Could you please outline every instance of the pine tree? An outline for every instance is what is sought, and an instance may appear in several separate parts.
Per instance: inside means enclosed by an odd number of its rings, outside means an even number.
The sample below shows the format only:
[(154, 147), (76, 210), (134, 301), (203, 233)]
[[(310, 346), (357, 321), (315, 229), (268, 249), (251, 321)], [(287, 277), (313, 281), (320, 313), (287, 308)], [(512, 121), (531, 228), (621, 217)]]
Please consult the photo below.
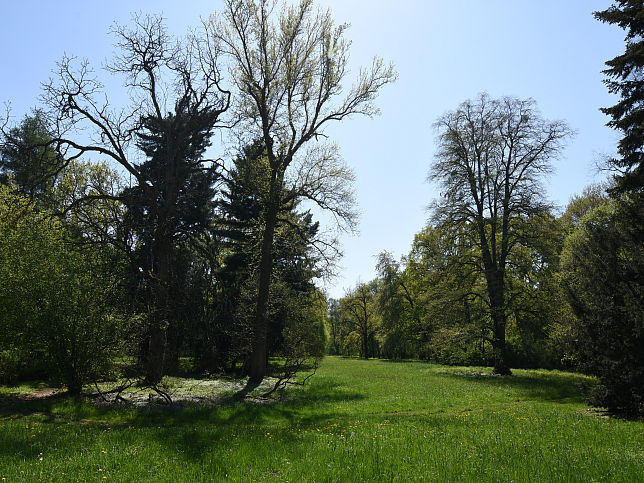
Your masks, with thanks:
[(603, 22), (617, 25), (626, 31), (626, 47), (624, 53), (606, 62), (608, 69), (602, 71), (608, 78), (604, 81), (609, 91), (620, 96), (621, 100), (612, 107), (602, 108), (601, 111), (613, 118), (606, 125), (624, 132), (618, 146), (619, 157), (609, 162), (622, 173), (617, 178), (616, 192), (637, 191), (644, 187), (644, 22), (644, 3), (640, 0), (618, 0), (609, 9), (593, 13), (595, 18)]

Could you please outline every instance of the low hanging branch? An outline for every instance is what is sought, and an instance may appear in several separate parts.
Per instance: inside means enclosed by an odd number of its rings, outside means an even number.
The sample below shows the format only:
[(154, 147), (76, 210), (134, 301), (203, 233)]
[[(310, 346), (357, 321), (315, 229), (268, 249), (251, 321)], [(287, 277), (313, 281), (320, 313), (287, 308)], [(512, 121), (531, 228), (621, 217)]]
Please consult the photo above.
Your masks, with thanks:
[(316, 374), (318, 367), (318, 361), (314, 361), (313, 371), (300, 381), (293, 380), (293, 378), (300, 372), (308, 361), (307, 357), (302, 359), (292, 360), (287, 359), (284, 364), (284, 371), (278, 378), (278, 379), (270, 390), (263, 394), (262, 397), (266, 398), (279, 389), (287, 387), (288, 385), (303, 386), (312, 376)]

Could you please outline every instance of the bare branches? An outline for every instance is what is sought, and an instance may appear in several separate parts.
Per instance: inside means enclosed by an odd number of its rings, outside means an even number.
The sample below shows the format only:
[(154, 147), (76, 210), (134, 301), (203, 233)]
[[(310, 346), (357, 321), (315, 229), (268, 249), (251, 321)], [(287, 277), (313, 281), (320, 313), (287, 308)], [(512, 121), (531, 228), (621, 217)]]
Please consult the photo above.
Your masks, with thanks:
[(74, 58), (65, 56), (58, 64), (57, 81), (51, 80), (43, 86), (42, 100), (49, 109), (48, 115), (53, 128), (53, 144), (57, 152), (67, 160), (77, 159), (89, 153), (102, 155), (119, 164), (138, 180), (144, 182), (138, 170), (129, 160), (127, 153), (138, 125), (139, 109), (135, 108), (127, 114), (125, 110), (116, 113), (111, 107), (102, 85), (95, 77), (87, 61), (83, 61), (77, 66)]
[(352, 188), (355, 177), (353, 173), (343, 162), (339, 156), (336, 145), (322, 144), (308, 149), (305, 155), (297, 159), (292, 177), (287, 181), (288, 191), (285, 201), (306, 199), (314, 203), (320, 208), (331, 213), (339, 228), (354, 232), (357, 220), (357, 214), (354, 208), (355, 204), (354, 193)]
[(313, 370), (300, 381), (294, 379), (296, 375), (304, 369), (310, 362), (309, 358), (305, 356), (301, 357), (287, 357), (282, 367), (282, 373), (278, 376), (276, 381), (271, 389), (263, 394), (262, 395), (263, 398), (267, 398), (279, 389), (284, 389), (289, 385), (304, 386), (307, 381), (316, 374), (319, 364), (317, 360), (313, 361)]
[(378, 112), (372, 102), (384, 85), (395, 80), (396, 74), (391, 65), (385, 65), (381, 59), (374, 59), (371, 69), (361, 71), (355, 84), (343, 99), (338, 100), (346, 71), (349, 42), (343, 38), (347, 25), (334, 26), (330, 12), (314, 12), (312, 0), (306, 0), (282, 10), (279, 15), (275, 13), (275, 2), (246, 0), (229, 0), (221, 17), (212, 16), (209, 25), (209, 31), (214, 41), (231, 60), (231, 77), (241, 94), (235, 109), (237, 117), (249, 119), (244, 125), (245, 132), (265, 139), (269, 152), (269, 157), (277, 159), (287, 167), (304, 144), (324, 134), (324, 126), (330, 121), (339, 121), (353, 114), (373, 115)]
[(502, 230), (501, 219), (511, 217), (532, 216), (549, 207), (544, 201), (542, 180), (552, 169), (551, 163), (562, 151), (564, 141), (573, 134), (569, 127), (562, 121), (548, 121), (541, 118), (532, 99), (522, 100), (508, 97), (492, 101), (485, 93), (474, 101), (465, 101), (457, 111), (448, 113), (439, 119), (435, 125), (439, 132), (437, 156), (430, 173), (430, 179), (438, 179), (442, 186), (442, 199), (436, 203), (436, 219), (455, 222), (472, 222), (485, 220), (489, 223), (499, 220), (498, 228)]
[(137, 14), (133, 17), (134, 27), (129, 28), (115, 24), (110, 31), (117, 37), (116, 46), (120, 52), (106, 68), (108, 72), (124, 74), (128, 81), (126, 86), (145, 90), (158, 118), (162, 118), (166, 108), (160, 104), (157, 80), (161, 68), (170, 64), (178, 57), (180, 46), (169, 38), (162, 17), (147, 15)]
[(434, 219), (441, 229), (454, 236), (467, 235), (475, 250), (467, 250), (469, 262), (484, 280), (493, 328), (495, 356), (495, 373), (509, 374), (505, 361), (505, 332), (509, 306), (512, 302), (508, 289), (509, 265), (521, 239), (531, 245), (528, 227), (539, 222), (538, 218), (548, 213), (550, 206), (545, 200), (542, 180), (551, 170), (552, 162), (562, 151), (564, 141), (573, 133), (563, 121), (548, 121), (541, 118), (532, 99), (523, 100), (507, 97), (495, 100), (482, 93), (477, 99), (464, 102), (457, 110), (446, 114), (437, 121), (438, 137), (438, 151), (429, 176), (441, 182), (443, 197), (434, 203)]

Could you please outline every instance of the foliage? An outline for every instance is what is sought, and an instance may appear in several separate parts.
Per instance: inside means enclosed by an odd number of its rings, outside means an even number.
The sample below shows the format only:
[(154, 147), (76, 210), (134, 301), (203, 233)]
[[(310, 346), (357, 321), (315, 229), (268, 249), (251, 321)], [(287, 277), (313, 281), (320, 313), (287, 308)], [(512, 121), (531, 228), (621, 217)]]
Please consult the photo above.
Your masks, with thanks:
[(491, 361), (491, 350), (489, 342), (489, 316), (484, 301), (484, 287), (476, 273), (476, 265), (471, 263), (472, 251), (469, 238), (464, 235), (453, 240), (438, 229), (429, 225), (415, 235), (405, 271), (413, 282), (421, 310), (422, 334), (420, 353), (423, 358), (450, 364), (466, 364), (474, 360), (478, 362)]
[[(550, 299), (550, 309), (554, 314), (547, 328), (548, 337), (547, 342), (551, 351), (557, 358), (561, 365), (569, 369), (579, 369), (580, 365), (578, 345), (578, 320), (569, 303), (565, 288), (565, 273), (558, 266), (556, 271), (548, 282), (554, 286), (553, 295)], [(606, 191), (608, 186), (601, 184), (587, 186), (581, 194), (573, 196), (569, 202), (565, 211), (558, 220), (564, 238), (580, 228), (584, 217), (593, 210), (606, 203), (608, 199)], [(562, 239), (560, 247), (561, 252), (564, 244)]]
[(9, 178), (16, 189), (35, 200), (41, 205), (53, 208), (46, 203), (51, 195), (56, 176), (59, 172), (63, 164), (52, 146), (52, 134), (44, 111), (36, 110), (31, 114), (25, 116), (18, 126), (8, 129), (3, 126), (0, 130), (0, 183), (9, 184)]
[(421, 319), (421, 309), (418, 303), (418, 294), (415, 292), (407, 271), (402, 269), (399, 263), (388, 252), (383, 252), (379, 255), (376, 268), (379, 276), (377, 303), (382, 320), (382, 326), (381, 331), (386, 334), (383, 341), (382, 356), (394, 359), (404, 359), (418, 356), (418, 344), (423, 332), (423, 325)]
[(122, 260), (112, 251), (79, 245), (70, 232), (58, 221), (45, 212), (36, 210), (33, 204), (19, 195), (12, 194), (8, 187), (0, 187), (0, 278), (3, 282), (0, 288), (0, 319), (2, 326), (1, 349), (20, 357), (30, 353), (32, 358), (47, 361), (47, 376), (57, 378), (73, 393), (78, 394), (84, 384), (108, 374), (112, 359), (120, 344), (120, 329), (123, 322), (116, 308), (121, 292)]
[(621, 131), (623, 135), (618, 144), (619, 157), (609, 161), (610, 165), (619, 171), (616, 180), (615, 192), (640, 191), (644, 188), (644, 99), (642, 94), (644, 90), (644, 6), (640, 0), (617, 0), (607, 10), (595, 12), (595, 18), (605, 23), (616, 24), (626, 31), (626, 47), (624, 53), (606, 62), (608, 68), (602, 72), (608, 77), (604, 82), (608, 88), (609, 92), (620, 96), (619, 102), (613, 106), (600, 109), (612, 118), (607, 125)]
[(600, 383), (595, 391), (594, 402), (612, 410), (644, 415), (644, 289), (641, 275), (644, 271), (644, 260), (641, 235), (644, 221), (641, 212), (641, 199), (628, 196), (619, 201), (608, 201), (591, 210), (581, 219), (578, 227), (567, 237), (562, 258), (562, 276), (571, 308), (578, 320), (575, 327), (581, 368), (600, 377)]

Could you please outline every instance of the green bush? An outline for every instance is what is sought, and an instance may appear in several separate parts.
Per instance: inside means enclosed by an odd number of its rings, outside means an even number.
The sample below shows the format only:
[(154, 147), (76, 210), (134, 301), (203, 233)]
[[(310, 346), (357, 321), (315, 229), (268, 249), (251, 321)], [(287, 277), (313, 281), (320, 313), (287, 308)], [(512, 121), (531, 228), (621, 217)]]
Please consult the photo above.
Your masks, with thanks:
[(583, 370), (599, 377), (599, 383), (590, 402), (616, 411), (644, 416), (644, 286), (642, 282), (644, 270), (644, 251), (641, 246), (644, 235), (644, 214), (642, 210), (642, 195), (618, 201), (612, 200), (589, 212), (582, 220), (579, 227), (570, 234), (565, 242), (562, 258), (562, 277), (571, 307), (578, 320), (576, 327), (578, 357)]
[(60, 221), (41, 211), (37, 211), (28, 200), (12, 193), (8, 186), (0, 186), (0, 281), (0, 330), (4, 335), (0, 341), (0, 350), (8, 353), (5, 357), (6, 377), (19, 378), (29, 367), (30, 354), (37, 350), (47, 362), (47, 376), (58, 380), (74, 393), (79, 393), (85, 383), (105, 375), (109, 370), (112, 358), (120, 342), (120, 327), (123, 321), (117, 310), (120, 291), (119, 281), (120, 260), (115, 252), (79, 242)]
[(440, 364), (453, 365), (490, 365), (493, 361), (493, 356), (491, 347), (479, 340), (477, 340), (476, 333), (468, 327), (447, 327), (440, 328), (433, 332), (426, 349), (429, 353), (429, 359)]

